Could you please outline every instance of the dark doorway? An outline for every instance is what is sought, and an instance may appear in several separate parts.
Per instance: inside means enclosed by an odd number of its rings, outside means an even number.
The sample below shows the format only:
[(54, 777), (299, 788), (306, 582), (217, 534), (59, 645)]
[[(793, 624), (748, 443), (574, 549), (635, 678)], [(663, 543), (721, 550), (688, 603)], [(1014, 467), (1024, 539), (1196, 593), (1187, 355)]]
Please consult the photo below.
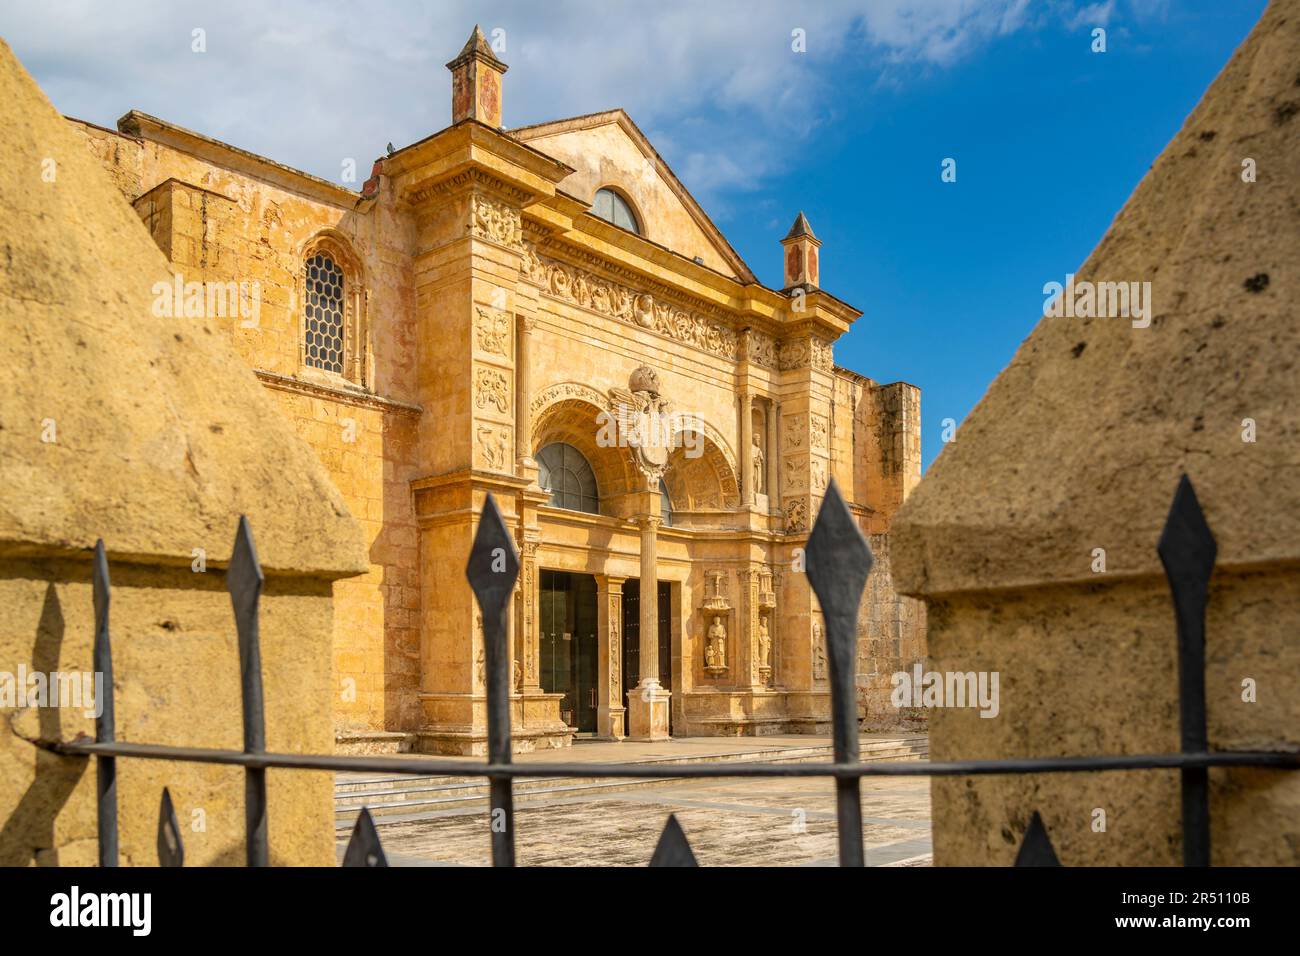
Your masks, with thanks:
[[(634, 692), (640, 681), (640, 579), (629, 579), (623, 585), (623, 617), (622, 642), (624, 690), (624, 705), (628, 704), (628, 695)], [(659, 662), (658, 669), (660, 685), (672, 693), (673, 689), (671, 661), (671, 582), (658, 582), (658, 646)], [(671, 710), (670, 706), (670, 732), (671, 734)]]
[(598, 662), (596, 587), (594, 578), (588, 575), (542, 570), (540, 576), (540, 685), (545, 692), (565, 694), (560, 706), (562, 720), (581, 733), (594, 733), (596, 729)]

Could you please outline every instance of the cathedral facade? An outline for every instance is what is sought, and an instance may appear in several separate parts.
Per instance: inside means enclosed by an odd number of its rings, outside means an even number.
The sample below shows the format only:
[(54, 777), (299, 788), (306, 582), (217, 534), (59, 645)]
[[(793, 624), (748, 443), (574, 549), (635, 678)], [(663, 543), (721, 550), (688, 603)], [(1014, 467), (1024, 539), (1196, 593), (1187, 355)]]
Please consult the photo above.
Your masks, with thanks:
[(357, 192), (133, 110), (111, 131), (71, 119), (171, 261), (176, 283), (156, 291), (155, 305), (178, 322), (199, 314), (215, 320), (323, 463), (368, 537), (370, 573), (335, 583), (334, 657), (336, 746), (347, 752), (485, 753), (485, 659), (481, 623), (463, 571), (482, 506), (491, 492), (516, 535), (522, 565), (509, 627), (514, 653), (514, 733), (517, 749), (564, 746), (581, 734), (611, 739), (828, 732), (830, 710), (823, 621), (803, 570), (803, 548), (828, 481), (835, 479), (877, 555), (859, 619), (859, 705), (865, 728), (891, 728), (912, 717), (890, 704), (890, 675), (925, 659), (924, 619), (918, 603), (895, 595), (889, 576), (890, 519), (920, 476), (919, 391), (906, 383), (881, 384), (834, 364), (835, 343), (861, 314), (820, 286), (820, 243), (802, 212), (772, 254), (783, 257), (783, 287), (764, 287), (622, 109), (509, 130), (500, 125), (505, 67), (478, 30), (452, 62), (452, 126), (378, 160)]

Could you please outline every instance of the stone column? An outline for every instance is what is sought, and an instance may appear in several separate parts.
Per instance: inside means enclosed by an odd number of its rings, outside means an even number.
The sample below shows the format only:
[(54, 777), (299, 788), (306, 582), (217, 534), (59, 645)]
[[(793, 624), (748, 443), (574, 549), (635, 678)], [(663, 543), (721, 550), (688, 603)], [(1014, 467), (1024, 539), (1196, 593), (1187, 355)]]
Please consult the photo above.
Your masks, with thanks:
[(740, 393), (740, 410), (741, 416), (739, 465), (741, 473), (740, 478), (742, 493), (742, 507), (751, 508), (755, 503), (755, 492), (753, 477), (752, 442), (752, 396), (747, 388)]
[(645, 741), (668, 739), (670, 693), (660, 685), (658, 670), (658, 625), (656, 557), (657, 543), (657, 529), (660, 523), (658, 481), (657, 477), (646, 480), (653, 489), (645, 492), (644, 514), (637, 520), (641, 527), (640, 614), (640, 681), (635, 692), (628, 697), (628, 732), (631, 739)]
[(520, 692), (527, 694), (537, 694), (542, 692), (539, 682), (539, 657), (538, 596), (537, 554), (538, 540), (526, 540), (520, 550), (520, 571), (518, 589), (518, 600), (516, 653), (521, 669)]
[(516, 320), (517, 331), (516, 370), (515, 455), (517, 462), (531, 464), (531, 427), (530, 404), (532, 399), (531, 380), (531, 348), (532, 330), (535, 324), (535, 318), (519, 315)]
[(597, 725), (598, 735), (621, 740), (625, 735), (624, 723), (625, 711), (623, 703), (622, 648), (623, 585), (625, 578), (597, 575), (598, 625), (600, 637), (600, 657)]
[(777, 426), (778, 403), (770, 398), (767, 405), (766, 473), (767, 485), (767, 494), (769, 502), (769, 511), (779, 511), (778, 465), (779, 457)]

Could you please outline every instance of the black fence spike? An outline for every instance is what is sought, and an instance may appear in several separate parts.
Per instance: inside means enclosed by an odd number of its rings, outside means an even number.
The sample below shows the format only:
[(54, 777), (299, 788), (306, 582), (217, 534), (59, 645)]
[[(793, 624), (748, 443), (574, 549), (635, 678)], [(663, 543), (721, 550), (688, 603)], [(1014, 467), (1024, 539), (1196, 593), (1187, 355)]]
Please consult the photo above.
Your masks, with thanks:
[[(264, 581), (247, 516), (241, 515), (226, 578), (233, 605), (238, 636), (241, 680), (241, 698), (244, 734), (244, 752), (262, 754), (265, 750), (265, 718), (260, 653), (259, 616), (260, 595)], [(266, 774), (265, 768), (246, 768), (245, 779), (246, 845), (248, 866), (269, 866), (267, 823)]]
[[(100, 676), (100, 700), (94, 701), (100, 711), (95, 723), (95, 743), (111, 743), (115, 741), (114, 685), (109, 620), (111, 585), (105, 547), (102, 539), (97, 539), (94, 551), (92, 577), (93, 588), (94, 630), (92, 665), (95, 674)], [(116, 758), (112, 756), (96, 757), (98, 858), (100, 867), (117, 867), (119, 860), (119, 846), (116, 789)]]
[[(1180, 742), (1183, 753), (1205, 753), (1208, 749), (1205, 678), (1205, 619), (1209, 584), (1217, 555), (1217, 546), (1200, 505), (1190, 478), (1185, 473), (1180, 479), (1157, 549), (1168, 581), (1175, 610), (1178, 647)], [(1210, 862), (1210, 841), (1208, 768), (1200, 767), (1180, 770), (1184, 866), (1208, 866)]]
[(349, 842), (342, 863), (342, 867), (389, 867), (373, 818), (367, 808), (363, 807), (355, 822)]
[(659, 839), (649, 864), (650, 867), (697, 867), (698, 863), (683, 830), (674, 814), (670, 814)]
[[(510, 764), (511, 758), (510, 698), (511, 658), (506, 631), (506, 612), (519, 572), (518, 552), (493, 495), (489, 492), (483, 506), (465, 573), (481, 611), (485, 652), (489, 762), (498, 765)], [(491, 810), (489, 818), (494, 866), (513, 866), (515, 862), (512, 778), (507, 775), (492, 775), (489, 784)]]
[(1014, 865), (1016, 867), (1040, 867), (1061, 866), (1039, 812), (1035, 810), (1025, 834)]
[(184, 849), (177, 819), (168, 788), (164, 787), (160, 804), (157, 843), (159, 867), (183, 867)]
[[(821, 607), (826, 625), (826, 642), (830, 673), (834, 761), (843, 764), (856, 763), (859, 757), (855, 676), (858, 615), (862, 592), (874, 560), (869, 547), (833, 478), (828, 486), (806, 547), (807, 575)], [(864, 866), (859, 778), (840, 777), (836, 779), (839, 853), (841, 866)]]

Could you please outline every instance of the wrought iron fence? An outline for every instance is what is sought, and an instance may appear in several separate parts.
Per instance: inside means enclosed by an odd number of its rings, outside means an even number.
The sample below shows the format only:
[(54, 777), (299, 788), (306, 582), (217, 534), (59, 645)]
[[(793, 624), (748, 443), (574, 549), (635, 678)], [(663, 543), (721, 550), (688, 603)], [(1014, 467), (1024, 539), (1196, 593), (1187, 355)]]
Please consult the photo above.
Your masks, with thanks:
[[(263, 579), (248, 521), (241, 517), (227, 576), (238, 634), (244, 738), (243, 750), (183, 747), (116, 740), (109, 619), (111, 591), (105, 547), (100, 540), (94, 551), (95, 669), (102, 674), (106, 691), (93, 742), (82, 739), (43, 745), (60, 754), (94, 757), (97, 768), (99, 864), (108, 868), (118, 864), (116, 759), (141, 758), (242, 766), (245, 771), (245, 818), (247, 865), (268, 866), (266, 773), (269, 768), (487, 777), (489, 781), (492, 862), (496, 866), (515, 865), (514, 779), (519, 777), (666, 778), (829, 777), (835, 784), (839, 862), (843, 866), (864, 866), (860, 787), (863, 776), (958, 776), (1178, 769), (1181, 776), (1183, 855), (1185, 866), (1209, 866), (1210, 854), (1208, 769), (1213, 766), (1300, 769), (1300, 753), (1209, 750), (1206, 726), (1204, 611), (1217, 548), (1188, 477), (1182, 476), (1157, 548), (1172, 593), (1177, 629), (1181, 748), (1179, 753), (879, 763), (859, 762), (854, 667), (859, 602), (874, 558), (833, 480), (828, 488), (806, 548), (808, 578), (825, 616), (831, 687), (833, 759), (830, 763), (783, 764), (706, 762), (676, 766), (586, 763), (513, 764), (511, 759), (510, 662), (505, 612), (519, 572), (518, 551), (492, 495), (487, 497), (468, 562), (467, 576), (482, 613), (488, 700), (488, 758), (480, 764), (426, 758), (275, 753), (266, 751), (258, 611)], [(370, 811), (362, 808), (344, 855), (343, 866), (375, 867), (388, 865)], [(681, 824), (670, 814), (652, 856), (650, 866), (693, 866), (697, 863)], [(158, 859), (161, 866), (182, 866), (184, 850), (169, 791), (163, 788), (158, 825)], [(1015, 866), (1060, 865), (1040, 814), (1035, 810), (1018, 852)]]

